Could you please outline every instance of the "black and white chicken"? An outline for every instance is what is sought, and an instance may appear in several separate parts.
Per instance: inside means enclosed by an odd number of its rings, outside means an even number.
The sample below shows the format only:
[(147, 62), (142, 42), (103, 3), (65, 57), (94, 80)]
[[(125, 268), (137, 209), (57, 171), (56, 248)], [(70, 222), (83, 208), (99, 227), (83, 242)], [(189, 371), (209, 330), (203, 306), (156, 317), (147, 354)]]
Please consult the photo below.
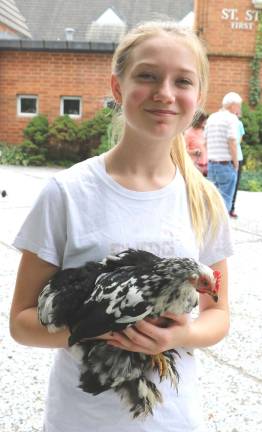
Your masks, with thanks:
[(108, 332), (118, 332), (145, 318), (158, 318), (167, 311), (177, 314), (189, 313), (198, 303), (198, 293), (207, 293), (217, 302), (220, 276), (219, 272), (214, 272), (208, 267), (188, 258), (161, 258), (151, 253), (141, 250), (128, 249), (116, 255), (106, 257), (102, 262), (89, 262), (81, 267), (58, 271), (41, 293), (38, 302), (38, 314), (40, 322), (51, 332), (59, 331), (66, 326), (70, 329), (69, 346), (73, 356), (81, 360), (80, 387), (83, 391), (96, 395), (109, 389), (116, 391), (127, 403), (134, 417), (141, 415), (153, 414), (155, 404), (162, 401), (161, 394), (154, 383), (148, 378), (148, 373), (154, 369), (159, 373), (160, 379), (169, 378), (175, 388), (179, 378), (175, 362), (176, 350), (170, 350), (154, 356), (124, 350), (108, 345), (106, 341), (91, 339)]

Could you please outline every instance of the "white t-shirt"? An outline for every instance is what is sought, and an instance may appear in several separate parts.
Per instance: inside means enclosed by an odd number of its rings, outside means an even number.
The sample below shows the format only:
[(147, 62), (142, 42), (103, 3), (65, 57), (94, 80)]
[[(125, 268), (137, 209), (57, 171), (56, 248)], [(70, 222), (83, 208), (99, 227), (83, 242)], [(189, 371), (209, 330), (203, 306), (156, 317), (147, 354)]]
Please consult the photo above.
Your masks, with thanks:
[[(17, 236), (14, 244), (17, 248), (30, 250), (46, 261), (65, 268), (79, 266), (90, 260), (100, 260), (110, 253), (116, 253), (129, 247), (147, 250), (163, 257), (182, 256), (192, 257), (210, 265), (232, 254), (228, 223), (223, 224), (215, 241), (208, 240), (200, 252), (191, 225), (185, 184), (179, 170), (170, 184), (158, 190), (150, 192), (137, 192), (128, 190), (117, 183), (106, 173), (103, 155), (80, 163), (57, 174), (44, 189)], [(194, 356), (181, 348), (179, 352), (181, 356), (176, 358), (180, 379), (177, 393), (168, 380), (160, 382), (156, 375), (151, 378), (156, 383), (162, 394), (164, 402), (158, 405), (154, 412), (154, 416), (149, 415), (145, 420), (133, 419), (129, 411), (114, 391), (108, 391), (96, 396), (85, 393), (78, 388), (79, 378), (79, 366), (68, 350), (58, 349), (50, 376), (44, 427), (44, 432), (201, 432), (205, 430), (199, 405), (198, 384)]]
[(208, 160), (219, 161), (231, 161), (232, 157), (230, 152), (228, 140), (231, 138), (237, 141), (238, 137), (238, 119), (236, 115), (232, 113), (225, 109), (223, 109), (210, 115), (207, 120), (204, 133), (207, 145)]

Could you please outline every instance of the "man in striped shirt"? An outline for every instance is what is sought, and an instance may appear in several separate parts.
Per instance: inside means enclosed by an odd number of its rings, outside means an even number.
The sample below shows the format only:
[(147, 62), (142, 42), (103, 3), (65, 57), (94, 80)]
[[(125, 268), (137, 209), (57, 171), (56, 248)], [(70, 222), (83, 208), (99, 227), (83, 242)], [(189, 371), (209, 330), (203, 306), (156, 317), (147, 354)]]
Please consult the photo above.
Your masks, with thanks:
[(242, 98), (235, 92), (230, 92), (224, 96), (222, 103), (222, 109), (210, 115), (207, 121), (205, 129), (205, 139), (207, 148), (208, 162), (208, 179), (212, 181), (217, 187), (221, 194), (230, 213), (237, 178), (237, 173), (239, 164), (238, 160), (237, 151), (238, 125), (238, 118), (236, 114), (240, 112), (242, 102)]

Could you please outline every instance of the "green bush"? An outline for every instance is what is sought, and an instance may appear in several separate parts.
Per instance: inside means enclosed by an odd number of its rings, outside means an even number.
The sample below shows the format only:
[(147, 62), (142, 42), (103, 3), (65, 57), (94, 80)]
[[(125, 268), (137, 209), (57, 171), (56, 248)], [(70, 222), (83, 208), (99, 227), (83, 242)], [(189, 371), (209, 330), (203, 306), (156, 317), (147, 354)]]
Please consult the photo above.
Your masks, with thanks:
[(29, 140), (25, 140), (20, 147), (20, 151), (23, 153), (24, 159), (27, 162), (26, 165), (38, 166), (42, 166), (46, 164), (46, 157), (47, 149), (44, 147), (40, 147)]
[(21, 159), (23, 165), (33, 165), (38, 166), (46, 164), (47, 146), (48, 142), (49, 130), (49, 126), (47, 117), (41, 114), (32, 119), (27, 125), (23, 132), (25, 139), (21, 145), (16, 147), (15, 154), (16, 154), (14, 162)]
[(41, 114), (33, 118), (28, 124), (23, 132), (26, 139), (20, 146), (4, 146), (3, 155), (4, 163), (26, 165), (40, 165), (53, 163), (64, 166), (68, 166), (92, 156), (100, 154), (110, 148), (110, 139), (109, 134), (113, 111), (109, 108), (104, 108), (97, 112), (93, 118), (79, 124), (67, 115), (58, 117), (49, 125), (47, 117)]
[(80, 149), (79, 153), (81, 160), (83, 160), (90, 156), (97, 155), (105, 151), (110, 147), (109, 142), (109, 132), (112, 120), (112, 116), (113, 112), (111, 108), (103, 108), (102, 110), (98, 111), (92, 119), (84, 121), (80, 124), (79, 129), (78, 135), (80, 144)]
[(28, 165), (36, 166), (40, 166), (45, 165), (46, 161), (45, 156), (39, 153), (39, 148), (34, 144), (28, 140), (20, 145), (16, 145), (0, 144), (0, 150), (1, 154), (0, 161), (1, 164), (11, 165), (15, 165), (30, 166)]
[(30, 121), (26, 127), (23, 132), (26, 139), (29, 140), (36, 145), (40, 147), (40, 146), (44, 146), (46, 147), (48, 143), (49, 129), (49, 125), (47, 117), (41, 114), (35, 117)]
[(1, 155), (0, 160), (1, 164), (6, 165), (27, 165), (27, 161), (25, 156), (21, 150), (21, 146), (12, 145), (1, 143), (0, 146), (0, 153)]
[(262, 105), (258, 105), (255, 110), (250, 109), (247, 104), (243, 104), (242, 119), (244, 126), (245, 130), (245, 134), (241, 146), (243, 151), (244, 159), (244, 165), (247, 170), (253, 170), (262, 168)]
[(239, 190), (249, 191), (258, 192), (262, 192), (262, 170), (260, 171), (243, 171), (241, 175), (239, 187)]
[(259, 144), (259, 127), (256, 112), (255, 110), (251, 110), (248, 105), (244, 103), (242, 109), (242, 121), (244, 125), (245, 130), (245, 134), (243, 138), (243, 142), (250, 146), (254, 146)]
[(77, 162), (79, 159), (79, 147), (78, 130), (78, 126), (76, 122), (71, 118), (67, 115), (57, 117), (49, 127), (49, 141), (47, 147), (48, 152), (47, 155), (48, 159), (54, 161), (58, 162), (61, 160), (69, 160)]
[(100, 143), (98, 147), (92, 149), (91, 152), (91, 157), (93, 156), (97, 156), (107, 151), (111, 148), (111, 142), (109, 134), (105, 135), (103, 135), (100, 140)]
[(259, 143), (262, 147), (262, 104), (258, 104), (260, 105), (257, 105), (255, 112), (256, 117), (259, 129)]

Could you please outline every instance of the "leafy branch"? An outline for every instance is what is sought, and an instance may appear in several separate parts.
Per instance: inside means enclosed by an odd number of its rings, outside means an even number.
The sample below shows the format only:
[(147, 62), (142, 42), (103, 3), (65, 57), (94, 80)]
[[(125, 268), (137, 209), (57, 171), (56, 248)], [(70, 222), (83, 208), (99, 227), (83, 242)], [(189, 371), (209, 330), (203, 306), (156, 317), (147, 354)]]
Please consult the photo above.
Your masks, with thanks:
[(260, 72), (262, 56), (262, 14), (260, 11), (257, 29), (255, 49), (255, 53), (251, 63), (251, 69), (252, 73), (250, 81), (249, 102), (251, 106), (256, 106), (259, 104), (261, 95), (260, 76)]

